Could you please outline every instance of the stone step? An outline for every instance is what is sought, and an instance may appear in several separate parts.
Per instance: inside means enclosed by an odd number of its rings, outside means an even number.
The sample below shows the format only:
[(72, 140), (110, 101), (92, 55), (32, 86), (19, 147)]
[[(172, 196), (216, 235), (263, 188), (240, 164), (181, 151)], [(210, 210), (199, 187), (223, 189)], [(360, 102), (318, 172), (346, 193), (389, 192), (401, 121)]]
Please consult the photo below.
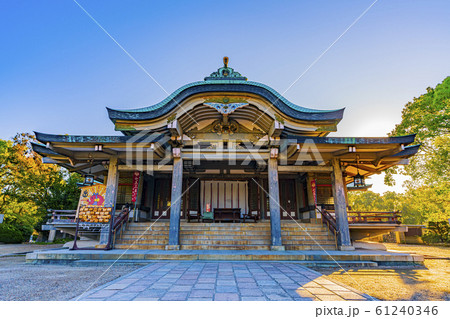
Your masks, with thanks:
[[(82, 267), (91, 266), (109, 266), (113, 264), (115, 266), (142, 265), (147, 265), (150, 263), (155, 262), (155, 259), (137, 259), (113, 260), (101, 260), (96, 259), (92, 260), (74, 260), (69, 264), (76, 266), (84, 266)], [(325, 268), (334, 268), (338, 267), (335, 261), (290, 261), (292, 262), (306, 267)], [(369, 268), (378, 267), (378, 263), (371, 261), (345, 261), (339, 260), (339, 266), (344, 267), (348, 267)], [(272, 260), (267, 258), (264, 258), (269, 256), (267, 256), (260, 257), (255, 260)], [(166, 260), (166, 256), (162, 256), (164, 257), (156, 260)], [(237, 260), (231, 258), (232, 256), (228, 260)], [(202, 255), (205, 257), (210, 257), (207, 255)], [(222, 258), (221, 260), (226, 260)]]
[[(181, 228), (179, 232), (191, 233), (191, 234), (195, 233), (214, 232), (224, 233), (237, 232), (243, 233), (250, 232), (257, 232), (270, 233), (270, 228), (264, 229), (244, 229), (240, 228), (218, 229), (210, 229), (206, 228), (202, 229), (187, 229)], [(326, 229), (319, 228), (307, 229), (291, 229), (287, 230), (282, 228), (281, 233), (289, 234), (302, 233), (314, 233), (321, 232), (326, 233), (330, 232)], [(169, 229), (151, 229), (141, 228), (143, 229), (135, 228), (127, 228), (126, 231), (143, 233), (144, 232), (160, 232), (165, 233), (169, 231)]]
[(320, 246), (316, 244), (302, 245), (284, 245), (286, 250), (321, 250), (323, 249), (328, 251), (329, 250), (337, 250), (335, 245), (334, 243), (332, 244), (320, 244)]
[(199, 240), (180, 238), (181, 245), (270, 245), (270, 240), (262, 239), (264, 240), (249, 240), (245, 238), (243, 238), (239, 240), (226, 239), (220, 240)]
[[(236, 223), (232, 224), (216, 223), (209, 223), (207, 224), (181, 224), (181, 229), (188, 229), (192, 230), (199, 229), (215, 229), (213, 230), (222, 229), (270, 229), (270, 224), (256, 224)], [(282, 230), (301, 229), (326, 229), (326, 227), (322, 225), (316, 224), (293, 224), (291, 225), (282, 225), (281, 228)], [(150, 224), (146, 225), (140, 224), (128, 224), (126, 229), (145, 229), (149, 228), (161, 230), (169, 229), (169, 225)]]
[(270, 245), (203, 245), (199, 244), (195, 245), (186, 245), (182, 244), (180, 248), (180, 249), (185, 250), (270, 250)]
[(133, 244), (132, 246), (129, 244), (116, 244), (114, 248), (117, 249), (136, 249), (155, 250), (165, 250), (167, 244), (161, 245), (145, 245)]
[[(241, 235), (230, 235), (226, 234), (216, 235), (207, 236), (202, 234), (200, 235), (189, 235), (181, 234), (180, 237), (181, 239), (200, 240), (227, 240), (225, 239), (234, 240), (239, 240), (243, 239), (254, 240), (270, 240), (271, 239), (270, 235), (255, 235), (251, 234), (243, 236)], [(161, 236), (145, 235), (140, 236), (138, 235), (134, 235), (124, 234), (123, 236), (117, 239), (127, 239), (129, 240), (141, 238), (144, 239), (161, 239), (168, 238), (168, 236), (162, 235)]]
[(162, 231), (160, 230), (147, 231), (143, 230), (127, 230), (123, 232), (125, 233), (123, 234), (141, 235), (167, 235), (169, 234), (169, 230), (165, 231), (167, 230)]
[(293, 231), (285, 232), (287, 231), (283, 231), (281, 232), (282, 236), (308, 236), (308, 235), (312, 236), (325, 235), (329, 235), (329, 232), (327, 231)]
[(26, 262), (33, 264), (70, 264), (87, 262), (88, 263), (94, 262), (105, 263), (140, 263), (153, 260), (192, 260), (215, 261), (287, 261), (299, 263), (306, 266), (311, 265), (323, 264), (329, 267), (337, 267), (336, 260), (340, 265), (359, 266), (357, 265), (380, 266), (423, 266), (424, 257), (418, 255), (403, 253), (396, 253), (381, 251), (375, 251), (359, 250), (347, 252), (345, 251), (333, 251), (325, 252), (319, 249), (305, 252), (299, 251), (291, 251), (287, 252), (279, 251), (254, 251), (236, 250), (232, 251), (220, 250), (200, 250), (196, 251), (192, 250), (167, 251), (162, 248), (154, 249), (155, 246), (146, 246), (150, 247), (147, 251), (141, 250), (125, 250), (129, 247), (106, 251), (93, 251), (85, 250), (73, 251), (65, 249), (38, 251), (26, 254)]
[(290, 241), (282, 239), (282, 241), (283, 245), (287, 246), (304, 245), (331, 245), (335, 246), (335, 242), (330, 240), (314, 240), (296, 241)]
[[(196, 235), (188, 235), (181, 233), (180, 238), (183, 239), (194, 239), (199, 240), (206, 239), (217, 240), (224, 239), (237, 240), (244, 239), (253, 240), (251, 239), (260, 240), (265, 239), (270, 241), (270, 234), (259, 235), (251, 233), (244, 235), (231, 235), (229, 234), (211, 235), (200, 234)], [(302, 235), (300, 236), (282, 236), (283, 241), (288, 241), (297, 242), (317, 240), (318, 241), (330, 241), (334, 242), (334, 237), (327, 235), (318, 235), (312, 236)], [(126, 233), (117, 239), (135, 240), (139, 238), (146, 239), (165, 239), (169, 238), (169, 234), (155, 234), (135, 235)]]
[(137, 234), (123, 233), (123, 235), (121, 236), (115, 237), (118, 239), (126, 239), (124, 238), (131, 239), (143, 238), (150, 239), (162, 239), (167, 238), (170, 236), (167, 234), (155, 234), (149, 233), (141, 234)]
[[(270, 245), (270, 240), (246, 240), (244, 239), (238, 240), (191, 240), (181, 239), (180, 241), (181, 245), (243, 245), (241, 246), (250, 245)], [(145, 240), (147, 239), (141, 240), (131, 240), (123, 239), (117, 243), (124, 244), (131, 244), (135, 242), (137, 244), (152, 244), (150, 245), (158, 244), (162, 245), (163, 244), (168, 244), (168, 240)], [(313, 244), (312, 242), (308, 244)]]
[[(218, 226), (223, 226), (225, 227), (230, 225), (234, 225), (257, 226), (265, 226), (270, 227), (270, 220), (266, 221), (258, 221), (257, 223), (251, 222), (238, 222), (234, 223), (230, 222), (214, 222), (216, 223), (208, 222), (187, 222), (182, 220), (180, 223), (181, 226), (188, 226), (192, 225), (209, 226), (213, 225)], [(147, 227), (151, 225), (160, 226), (169, 226), (171, 222), (167, 221), (162, 222), (158, 221), (156, 222), (152, 221), (150, 222), (131, 222), (126, 225), (131, 226), (145, 226)], [(321, 226), (326, 226), (321, 223), (292, 222), (285, 221), (281, 221), (281, 227), (297, 227), (298, 225)]]
[(164, 240), (158, 240), (140, 239), (121, 239), (116, 242), (118, 244), (127, 244), (127, 245), (135, 243), (138, 244), (161, 245), (167, 245), (168, 243), (168, 239)]
[[(195, 232), (191, 232), (181, 231), (180, 234), (181, 238), (182, 236), (189, 237), (201, 239), (201, 238), (220, 237), (226, 236), (229, 237), (245, 237), (252, 236), (265, 238), (266, 237), (270, 237), (270, 232), (235, 232), (237, 231), (229, 232), (215, 231)], [(295, 240), (305, 240), (313, 238), (318, 238), (322, 239), (327, 238), (334, 241), (334, 237), (327, 232), (282, 232), (282, 238), (290, 239)], [(125, 231), (122, 236), (133, 236), (133, 238), (144, 237), (157, 237), (155, 238), (168, 237), (170, 232), (152, 231), (142, 232), (136, 231)]]
[[(180, 230), (180, 244), (182, 250), (269, 250), (271, 242), (270, 226), (270, 222), (248, 223), (190, 223), (182, 222)], [(290, 223), (282, 222), (282, 241), (287, 250), (322, 250), (320, 249), (335, 250), (335, 245), (334, 237), (330, 234), (327, 228), (320, 224), (294, 223)], [(155, 250), (156, 249), (165, 249), (168, 244), (169, 234), (169, 223), (165, 222), (159, 223), (134, 223), (128, 224), (126, 230), (121, 237), (116, 240), (116, 248)]]

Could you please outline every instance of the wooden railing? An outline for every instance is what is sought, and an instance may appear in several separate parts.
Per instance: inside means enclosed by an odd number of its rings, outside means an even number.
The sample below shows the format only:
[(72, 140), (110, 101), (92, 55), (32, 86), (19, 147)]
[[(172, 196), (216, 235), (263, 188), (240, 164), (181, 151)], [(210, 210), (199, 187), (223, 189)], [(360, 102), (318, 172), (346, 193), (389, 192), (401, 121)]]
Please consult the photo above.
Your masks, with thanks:
[(338, 248), (337, 245), (337, 236), (339, 232), (337, 226), (335, 217), (330, 214), (326, 209), (318, 207), (316, 207), (316, 211), (320, 213), (322, 217), (322, 223), (326, 225), (327, 225), (328, 229), (334, 234), (335, 239), (336, 249)]
[[(397, 211), (387, 212), (381, 212), (367, 211), (363, 212), (359, 211), (347, 211), (348, 219), (348, 223), (351, 224), (371, 224), (369, 223), (376, 224), (401, 224), (401, 212)], [(326, 210), (331, 216), (335, 220), (335, 210)]]
[(47, 216), (51, 217), (51, 223), (57, 222), (59, 221), (70, 222), (74, 222), (75, 224), (76, 210), (60, 210), (48, 209), (47, 212), (49, 213)]
[(114, 248), (116, 237), (118, 234), (120, 238), (121, 237), (124, 229), (129, 217), (129, 209), (125, 207), (119, 215), (114, 218), (114, 221), (112, 229), (112, 247)]
[(364, 212), (348, 211), (348, 218), (349, 224), (368, 223), (391, 224), (401, 224), (401, 214), (399, 211), (385, 212)]

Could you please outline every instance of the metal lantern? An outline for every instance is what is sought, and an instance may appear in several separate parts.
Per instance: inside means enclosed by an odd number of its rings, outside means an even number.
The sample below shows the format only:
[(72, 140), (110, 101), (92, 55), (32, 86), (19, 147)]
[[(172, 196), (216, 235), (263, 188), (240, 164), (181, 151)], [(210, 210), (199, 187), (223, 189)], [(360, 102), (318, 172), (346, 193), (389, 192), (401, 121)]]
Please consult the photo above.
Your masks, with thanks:
[(84, 177), (84, 185), (87, 186), (92, 186), (94, 183), (94, 175), (90, 174), (86, 174)]
[[(88, 163), (90, 163), (89, 172), (90, 173), (85, 174), (84, 177), (84, 186), (92, 186), (94, 183), (94, 175), (91, 174), (91, 169), (93, 165), (93, 159), (92, 154), (89, 154), (88, 156), (89, 158)], [(97, 144), (96, 147), (97, 148), (98, 148)]]
[(364, 177), (359, 173), (359, 166), (358, 168), (359, 160), (359, 155), (356, 156), (356, 160), (357, 176), (356, 174), (353, 178), (354, 187), (364, 187), (365, 185)]
[(364, 187), (365, 185), (365, 181), (363, 176), (359, 174), (359, 170), (357, 174), (357, 176), (356, 174), (353, 178), (354, 187)]

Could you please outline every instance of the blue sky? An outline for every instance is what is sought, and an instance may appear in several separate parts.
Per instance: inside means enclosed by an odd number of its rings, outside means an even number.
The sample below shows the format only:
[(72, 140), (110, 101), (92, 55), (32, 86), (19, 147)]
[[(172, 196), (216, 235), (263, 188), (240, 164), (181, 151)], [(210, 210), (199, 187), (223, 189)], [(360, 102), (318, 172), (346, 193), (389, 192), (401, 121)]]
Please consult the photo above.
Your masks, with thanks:
[[(202, 79), (222, 65), (222, 56), (229, 56), (231, 66), (251, 80), (267, 84), (282, 93), (373, 1), (121, 1), (79, 0), (80, 4), (170, 93), (184, 84)], [(0, 5), (0, 138), (8, 139), (17, 132), (32, 131), (66, 134), (116, 134), (104, 108), (134, 108), (158, 103), (167, 94), (131, 60), (72, 0), (35, 1), (3, 0)], [(399, 122), (404, 104), (425, 91), (426, 87), (436, 85), (449, 75), (450, 29), (450, 1), (396, 1), (380, 0), (284, 95), (293, 102), (309, 108), (330, 109), (347, 107), (336, 136), (384, 136)]]

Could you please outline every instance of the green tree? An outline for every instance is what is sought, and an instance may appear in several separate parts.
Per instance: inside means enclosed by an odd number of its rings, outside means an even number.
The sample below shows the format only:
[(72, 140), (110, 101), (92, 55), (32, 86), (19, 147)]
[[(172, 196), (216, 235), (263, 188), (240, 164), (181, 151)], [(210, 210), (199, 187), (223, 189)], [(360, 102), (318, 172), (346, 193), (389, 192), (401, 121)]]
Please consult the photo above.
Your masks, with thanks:
[(389, 135), (394, 136), (412, 134), (416, 134), (416, 143), (420, 143), (421, 147), (419, 153), (410, 160), (410, 165), (405, 166), (402, 170), (392, 169), (388, 170), (385, 181), (388, 185), (393, 185), (392, 173), (400, 172), (412, 177), (411, 186), (428, 185), (437, 185), (450, 182), (450, 165), (449, 161), (450, 143), (450, 77), (447, 77), (444, 81), (436, 86), (436, 88), (427, 88), (427, 92), (407, 103), (404, 108), (402, 114), (402, 120)]

